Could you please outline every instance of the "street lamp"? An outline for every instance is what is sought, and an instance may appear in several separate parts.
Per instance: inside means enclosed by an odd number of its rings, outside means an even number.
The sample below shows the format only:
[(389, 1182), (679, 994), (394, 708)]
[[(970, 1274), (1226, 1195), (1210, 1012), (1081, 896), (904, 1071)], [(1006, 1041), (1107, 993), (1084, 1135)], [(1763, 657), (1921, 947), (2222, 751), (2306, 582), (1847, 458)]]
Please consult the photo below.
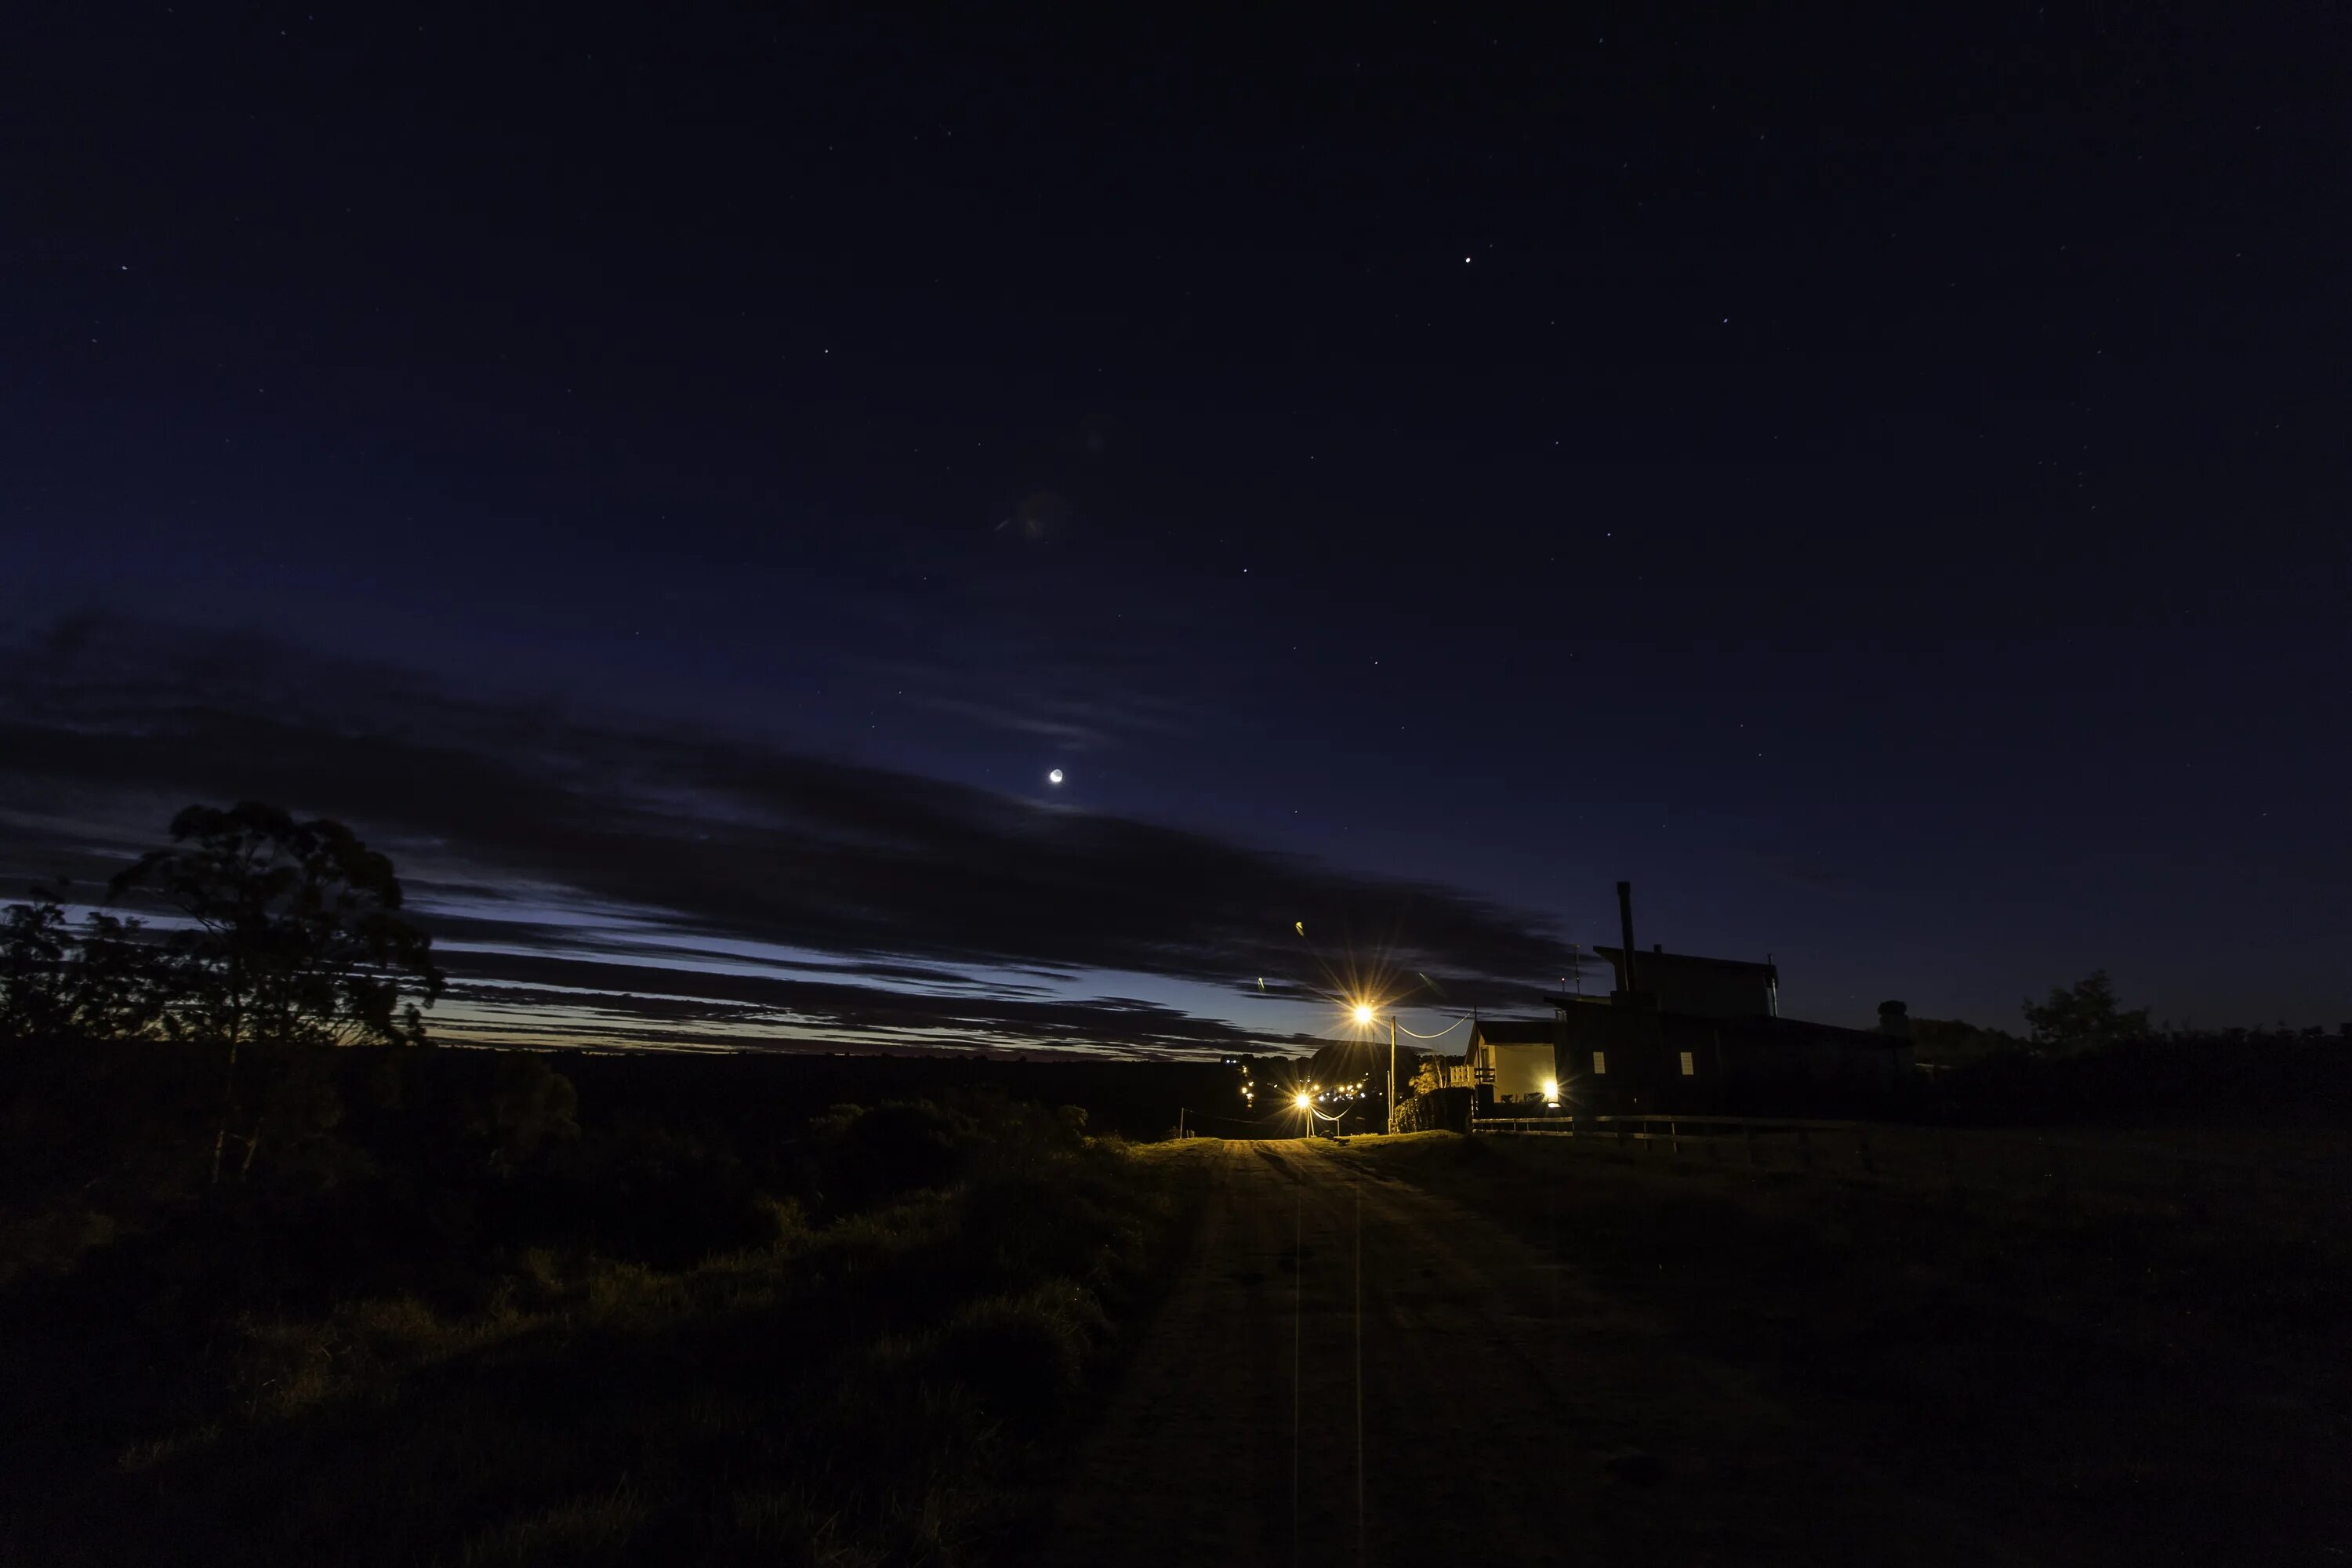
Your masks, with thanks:
[[(1386, 1007), (1390, 1053), (1387, 1084), (1388, 1131), (1392, 1133), (1397, 1131), (1397, 1037), (1401, 1031), (1419, 1040), (1437, 1040), (1475, 1015), (1458, 1017), (1433, 1034), (1423, 1035), (1402, 1026), (1393, 1007)], [(1374, 1024), (1385, 1005), (1374, 1000), (1356, 1000), (1348, 1005), (1355, 1024), (1360, 1026)]]
[[(1396, 1109), (1397, 1024), (1394, 1013), (1391, 1011), (1388, 1017), (1390, 1053), (1386, 1095), (1387, 1131), (1392, 1134), (1396, 1130)], [(1376, 1005), (1370, 1001), (1359, 1000), (1352, 1005), (1353, 1021), (1360, 1026), (1369, 1026), (1376, 1021)]]

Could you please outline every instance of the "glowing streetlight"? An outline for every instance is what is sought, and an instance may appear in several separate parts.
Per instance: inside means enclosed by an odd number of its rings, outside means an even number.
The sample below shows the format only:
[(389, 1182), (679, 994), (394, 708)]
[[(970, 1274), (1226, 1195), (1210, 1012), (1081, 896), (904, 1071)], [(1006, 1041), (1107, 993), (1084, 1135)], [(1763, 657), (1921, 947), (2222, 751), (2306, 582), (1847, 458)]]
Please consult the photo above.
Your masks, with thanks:
[[(1390, 1037), (1390, 1060), (1387, 1078), (1386, 1110), (1389, 1121), (1388, 1131), (1395, 1131), (1396, 1110), (1397, 1022), (1392, 1011), (1388, 1018)], [(1352, 1006), (1352, 1016), (1358, 1026), (1370, 1026), (1376, 1022), (1376, 1005), (1369, 1001), (1358, 1001)]]
[[(1398, 1037), (1401, 1032), (1421, 1041), (1439, 1039), (1468, 1018), (1458, 1017), (1434, 1034), (1422, 1035), (1400, 1025), (1395, 1005), (1376, 996), (1344, 1003), (1347, 1014), (1358, 1026), (1377, 1026), (1384, 1016), (1388, 1027), (1390, 1050), (1385, 1095), (1390, 1133), (1398, 1131)], [(1545, 1087), (1546, 1098), (1557, 1106), (1559, 1093), (1557, 1080), (1547, 1080)], [(1369, 1072), (1359, 1082), (1349, 1098), (1364, 1093), (1369, 1088)]]
[(1307, 1110), (1311, 1109), (1312, 1101), (1311, 1096), (1307, 1092), (1303, 1090), (1296, 1094), (1294, 1100), (1295, 1107), (1301, 1110)]

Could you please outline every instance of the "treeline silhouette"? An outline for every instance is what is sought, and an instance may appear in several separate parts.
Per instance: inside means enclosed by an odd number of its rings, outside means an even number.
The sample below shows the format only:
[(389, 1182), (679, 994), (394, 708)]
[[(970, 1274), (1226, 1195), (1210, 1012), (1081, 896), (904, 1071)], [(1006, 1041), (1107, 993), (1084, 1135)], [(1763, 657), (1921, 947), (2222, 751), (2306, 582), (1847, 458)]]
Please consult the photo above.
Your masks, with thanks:
[(2352, 1039), (2315, 1027), (2196, 1029), (2152, 1024), (2150, 1009), (2123, 1007), (2109, 975), (2102, 970), (2021, 1005), (2026, 1037), (1953, 1020), (1905, 1020), (1926, 1070), (1906, 1096), (1908, 1117), (1989, 1125), (2189, 1126), (2256, 1123), (2313, 1127), (2352, 1123)]
[(1979, 1056), (1936, 1075), (1916, 1088), (1907, 1117), (1982, 1126), (2260, 1126), (2342, 1128), (2352, 1125), (2352, 1039), (2307, 1032), (2233, 1029), (2153, 1034), (2074, 1052), (2012, 1050)]
[(110, 894), (147, 893), (173, 913), (173, 923), (157, 931), (101, 910), (69, 926), (60, 889), (37, 887), (32, 902), (10, 906), (0, 927), (0, 1039), (110, 1040), (153, 1038), (208, 1046), (219, 1051), (221, 1081), (208, 1179), (217, 1184), (233, 1141), (240, 1149), (239, 1171), (249, 1170), (267, 1135), (294, 1145), (318, 1135), (339, 1113), (317, 1048), (351, 1043), (419, 1044), (425, 1038), (422, 1010), (441, 994), (445, 979), (431, 961), (429, 935), (401, 916), (402, 890), (388, 858), (367, 848), (346, 826), (329, 820), (299, 821), (283, 809), (249, 801), (225, 810), (192, 805), (171, 823), (172, 846), (145, 854), (111, 881)]

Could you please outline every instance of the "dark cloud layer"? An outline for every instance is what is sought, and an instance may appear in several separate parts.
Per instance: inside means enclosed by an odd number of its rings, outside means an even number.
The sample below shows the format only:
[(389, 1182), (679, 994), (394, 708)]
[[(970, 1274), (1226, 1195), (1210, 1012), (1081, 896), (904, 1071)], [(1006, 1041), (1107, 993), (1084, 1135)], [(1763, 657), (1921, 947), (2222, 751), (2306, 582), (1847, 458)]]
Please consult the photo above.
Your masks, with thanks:
[[(1229, 1048), (1255, 1037), (1235, 1025), (1152, 1004), (1071, 1000), (1090, 973), (1117, 972), (1229, 988), (1295, 994), (1349, 972), (1426, 973), (1467, 994), (1512, 977), (1557, 973), (1558, 942), (1538, 922), (1446, 888), (1364, 876), (1162, 826), (1039, 805), (952, 784), (802, 754), (749, 737), (622, 721), (563, 708), (471, 699), (386, 669), (322, 662), (266, 640), (84, 619), (17, 639), (0, 653), (0, 874), (94, 871), (109, 853), (152, 842), (173, 802), (262, 798), (345, 819), (394, 854), (415, 890), (464, 908), (437, 922), (445, 944), (482, 943), (496, 953), (452, 953), (458, 973), (484, 979), (553, 981), (610, 998), (638, 990), (698, 998), (815, 1027), (942, 1028), (996, 1042), (1085, 1040), (1137, 1049)], [(814, 979), (722, 973), (710, 963), (736, 942), (805, 952)], [(635, 929), (659, 939), (627, 965), (609, 964)], [(574, 933), (567, 925), (596, 911), (625, 911), (624, 921)], [(987, 992), (980, 1001), (931, 994), (961, 982)]]

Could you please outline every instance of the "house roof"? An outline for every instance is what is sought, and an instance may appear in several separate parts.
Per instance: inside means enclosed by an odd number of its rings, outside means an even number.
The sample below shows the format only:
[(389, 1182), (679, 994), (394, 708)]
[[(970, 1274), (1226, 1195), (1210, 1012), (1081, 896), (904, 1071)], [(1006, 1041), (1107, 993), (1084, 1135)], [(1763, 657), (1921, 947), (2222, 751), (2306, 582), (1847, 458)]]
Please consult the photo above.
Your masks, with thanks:
[(1474, 1038), (1488, 1044), (1552, 1044), (1557, 1037), (1557, 1024), (1549, 1018), (1480, 1020), (1474, 1027)]
[(1800, 1044), (1811, 1041), (1861, 1047), (1901, 1048), (1916, 1043), (1906, 1037), (1780, 1016), (1759, 1016), (1720, 1021), (1748, 1037), (1776, 1043)]
[(1826, 1044), (1855, 1048), (1895, 1049), (1915, 1044), (1907, 1037), (1800, 1019), (1759, 1014), (1728, 1016), (1681, 1013), (1669, 1010), (1635, 1014), (1619, 1007), (1597, 1009), (1570, 1008), (1560, 1025), (1577, 1045), (1606, 1038), (1630, 1026), (1625, 1021), (1636, 1017), (1652, 1018), (1665, 1035), (1690, 1037), (1701, 1029), (1730, 1045), (1773, 1047)]
[[(1703, 967), (1731, 971), (1745, 971), (1777, 979), (1777, 964), (1727, 959), (1701, 955), (1664, 952), (1654, 949), (1647, 951), (1636, 950), (1635, 957), (1643, 963), (1655, 962), (1669, 963), (1679, 967)], [(1601, 945), (1592, 950), (1615, 964), (1622, 959), (1623, 949)]]

